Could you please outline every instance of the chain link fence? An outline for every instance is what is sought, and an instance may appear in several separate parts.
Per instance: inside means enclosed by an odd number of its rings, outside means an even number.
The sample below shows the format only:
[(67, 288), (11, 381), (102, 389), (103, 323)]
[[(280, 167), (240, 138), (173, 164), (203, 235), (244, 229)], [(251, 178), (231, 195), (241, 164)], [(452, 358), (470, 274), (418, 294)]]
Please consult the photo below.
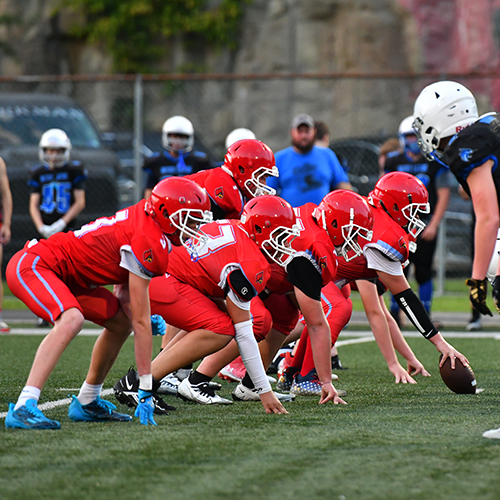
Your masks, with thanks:
[[(89, 174), (86, 190), (87, 205), (76, 224), (112, 214), (119, 208), (133, 203), (141, 197), (145, 181), (141, 169), (143, 158), (161, 150), (161, 127), (169, 116), (184, 115), (194, 123), (196, 149), (205, 151), (214, 163), (223, 161), (225, 137), (234, 128), (247, 127), (275, 151), (288, 147), (290, 122), (296, 114), (307, 113), (328, 125), (332, 137), (331, 147), (338, 155), (356, 189), (364, 196), (370, 191), (379, 176), (378, 158), (379, 147), (387, 138), (396, 136), (400, 120), (412, 113), (414, 100), (424, 86), (447, 75), (347, 75), (218, 75), (190, 75), (186, 76), (142, 75), (79, 77), (24, 77), (0, 79), (0, 155), (6, 160), (14, 202), (13, 241), (5, 248), (4, 262), (29, 239), (38, 236), (28, 211), (29, 195), (27, 184), (30, 168), (38, 162), (38, 141), (44, 131), (52, 127), (64, 128), (73, 142), (72, 159), (83, 161)], [(455, 188), (441, 233), (441, 242), (436, 257), (436, 273), (441, 280), (469, 275), (471, 263), (471, 204), (459, 198)], [(452, 75), (449, 79), (455, 79), (472, 89), (477, 96), (480, 112), (490, 111), (499, 79), (492, 76)]]

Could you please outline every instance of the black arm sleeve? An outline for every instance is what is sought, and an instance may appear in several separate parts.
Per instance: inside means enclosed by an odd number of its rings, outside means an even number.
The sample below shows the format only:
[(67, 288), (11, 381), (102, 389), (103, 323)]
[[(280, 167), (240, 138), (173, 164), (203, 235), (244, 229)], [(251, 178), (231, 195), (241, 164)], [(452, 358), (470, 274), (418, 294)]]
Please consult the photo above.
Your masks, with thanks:
[(408, 289), (394, 296), (400, 307), (412, 323), (423, 336), (428, 339), (439, 333), (433, 324), (423, 305), (411, 288)]
[(212, 199), (211, 202), (211, 211), (213, 215), (213, 220), (221, 220), (226, 219), (226, 212), (219, 207)]
[(317, 300), (321, 300), (322, 277), (318, 271), (310, 261), (305, 257), (300, 256), (294, 257), (287, 267), (288, 281), (295, 286), (311, 299)]
[(227, 278), (226, 285), (226, 294), (229, 292), (229, 288), (242, 300), (246, 302), (250, 301), (256, 294), (256, 292), (251, 283), (249, 282), (240, 269), (236, 269), (229, 274)]

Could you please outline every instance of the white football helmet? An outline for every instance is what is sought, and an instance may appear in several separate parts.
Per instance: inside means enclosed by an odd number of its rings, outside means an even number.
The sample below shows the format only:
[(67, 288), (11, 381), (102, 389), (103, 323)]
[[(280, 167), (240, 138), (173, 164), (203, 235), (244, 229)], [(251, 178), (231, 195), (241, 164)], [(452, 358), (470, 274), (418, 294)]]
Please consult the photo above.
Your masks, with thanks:
[[(48, 130), (42, 134), (39, 144), (39, 159), (45, 163), (52, 167), (60, 167), (69, 161), (70, 157), (70, 153), (72, 146), (70, 140), (67, 135), (63, 130), (54, 128)], [(54, 153), (48, 153), (47, 149), (55, 149), (60, 150), (60, 152)]]
[(413, 127), (414, 117), (411, 115), (402, 120), (399, 126), (398, 134), (400, 145), (402, 149), (415, 155), (419, 155), (420, 151), (415, 131)]
[(441, 139), (452, 136), (473, 123), (478, 119), (477, 105), (473, 94), (465, 87), (459, 83), (450, 81), (440, 81), (432, 84), (424, 88), (415, 102), (413, 127), (417, 135), (420, 149), (429, 160), (435, 159), (432, 155), (437, 149)]
[(233, 144), (239, 140), (250, 139), (256, 139), (255, 134), (251, 130), (244, 128), (237, 128), (228, 134), (225, 141), (225, 146), (226, 150)]
[[(166, 120), (162, 128), (162, 146), (169, 152), (173, 152), (177, 154), (182, 154), (192, 150), (194, 143), (194, 130), (192, 122), (188, 119), (182, 116), (174, 116)], [(172, 137), (171, 134), (177, 134), (187, 136), (184, 138)]]

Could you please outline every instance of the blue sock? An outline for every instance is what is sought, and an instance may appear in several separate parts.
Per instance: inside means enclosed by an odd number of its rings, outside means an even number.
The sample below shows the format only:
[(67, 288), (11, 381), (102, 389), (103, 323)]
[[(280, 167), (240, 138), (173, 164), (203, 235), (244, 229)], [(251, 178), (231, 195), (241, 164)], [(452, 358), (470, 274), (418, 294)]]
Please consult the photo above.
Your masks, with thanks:
[(393, 295), (391, 295), (390, 310), (390, 311), (393, 315), (395, 313), (397, 314), (400, 309), (398, 302), (396, 300)]
[(424, 307), (428, 314), (430, 314), (431, 310), (432, 297), (433, 293), (433, 285), (432, 280), (430, 280), (420, 285), (419, 289), (419, 293), (420, 299), (424, 306)]

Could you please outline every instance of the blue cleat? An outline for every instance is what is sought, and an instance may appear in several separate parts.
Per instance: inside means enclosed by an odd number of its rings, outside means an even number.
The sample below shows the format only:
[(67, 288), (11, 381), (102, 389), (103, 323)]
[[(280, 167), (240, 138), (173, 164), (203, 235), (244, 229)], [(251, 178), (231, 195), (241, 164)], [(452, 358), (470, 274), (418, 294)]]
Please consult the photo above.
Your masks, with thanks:
[(79, 401), (77, 397), (73, 395), (72, 397), (72, 401), (69, 407), (68, 414), (69, 418), (74, 421), (98, 422), (113, 421), (131, 421), (132, 417), (129, 415), (116, 412), (116, 406), (111, 402), (103, 400), (98, 396), (97, 399), (86, 405), (82, 405)]
[(37, 406), (37, 401), (34, 399), (30, 399), (26, 401), (26, 404), (15, 410), (15, 405), (12, 403), (9, 404), (9, 410), (5, 422), (6, 428), (33, 429), (60, 429), (61, 425), (58, 421), (48, 419)]

